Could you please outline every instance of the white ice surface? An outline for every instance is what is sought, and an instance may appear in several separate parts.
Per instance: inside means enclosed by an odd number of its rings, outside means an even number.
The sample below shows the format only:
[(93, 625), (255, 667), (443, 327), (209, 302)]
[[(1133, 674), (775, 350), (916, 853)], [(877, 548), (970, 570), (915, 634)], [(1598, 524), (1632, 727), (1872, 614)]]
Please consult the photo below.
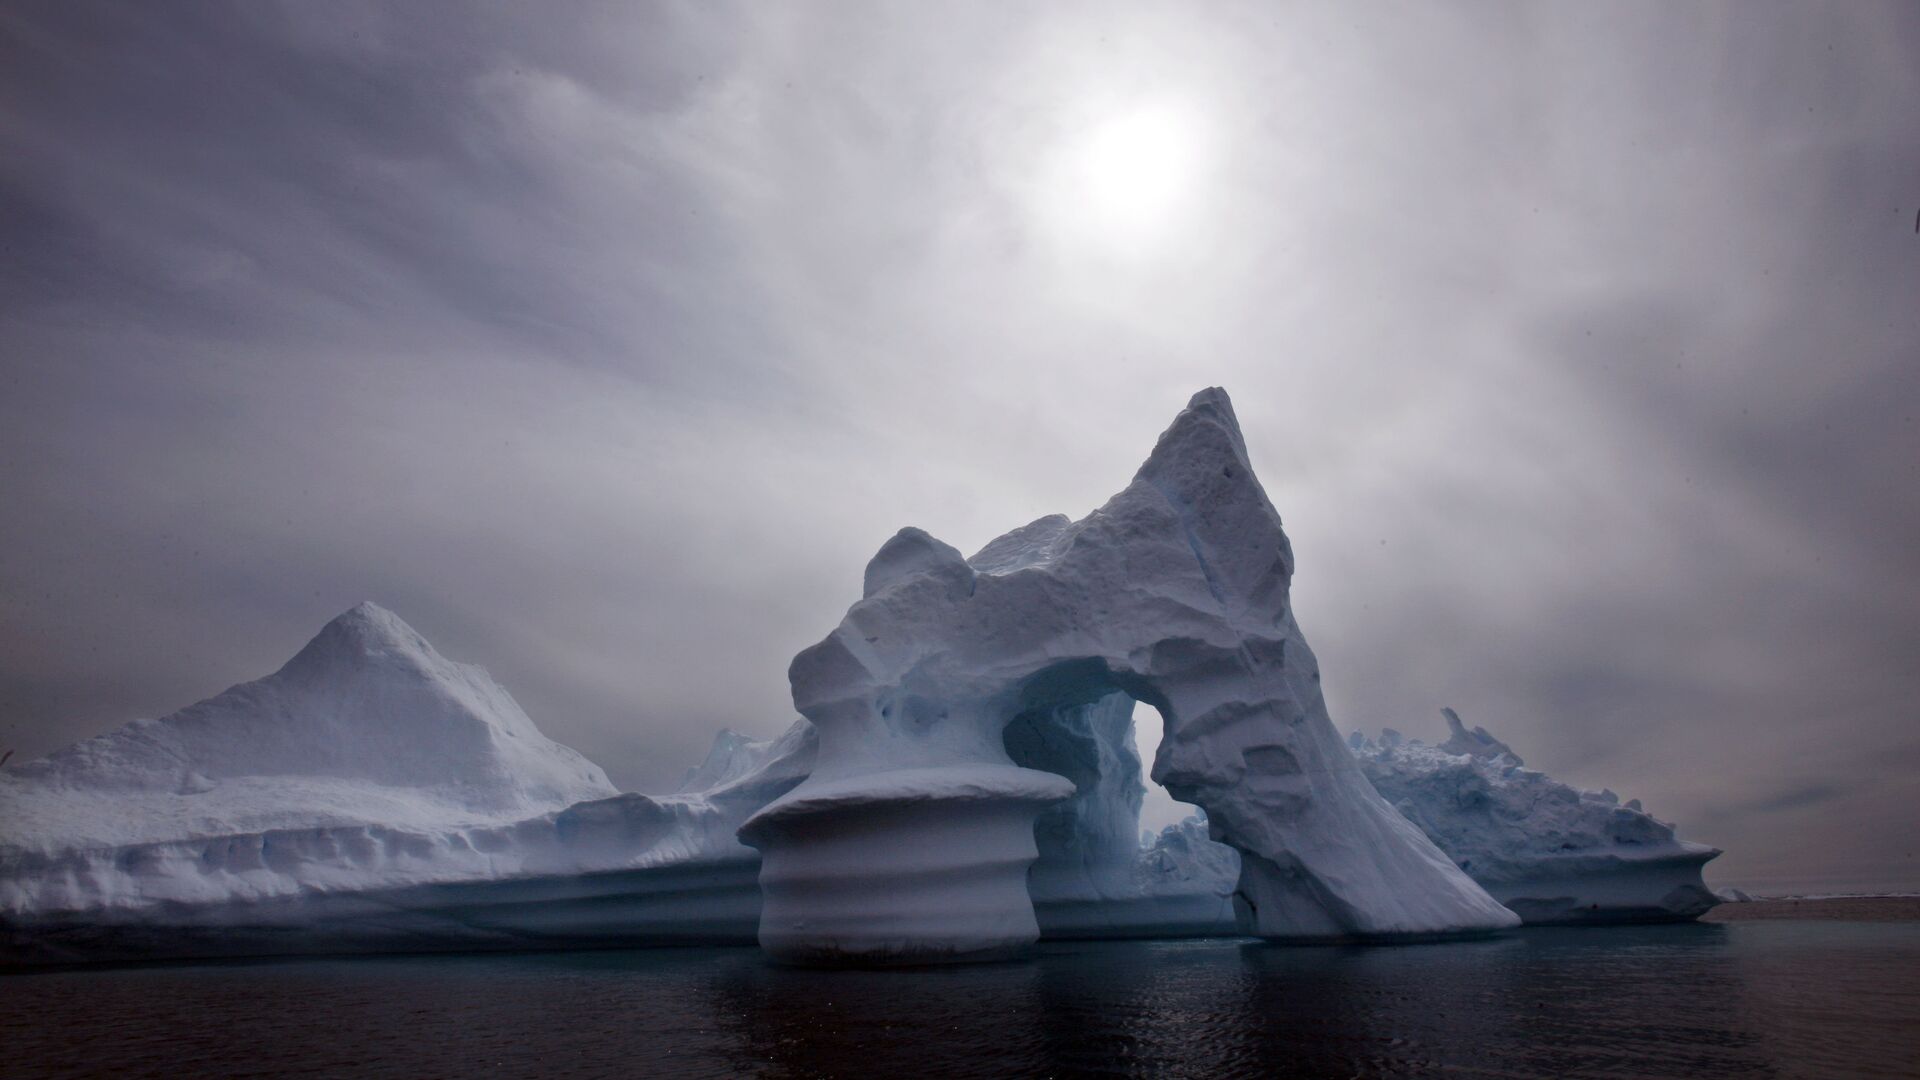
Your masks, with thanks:
[(449, 662), (395, 615), (373, 604), (362, 604), (333, 620), (281, 670), (159, 719), (141, 720), (0, 773), (0, 851), (100, 848), (195, 837), (354, 825), (417, 829), (507, 822), (617, 793), (602, 770), (571, 749), (544, 737), (509, 695), (479, 667)]

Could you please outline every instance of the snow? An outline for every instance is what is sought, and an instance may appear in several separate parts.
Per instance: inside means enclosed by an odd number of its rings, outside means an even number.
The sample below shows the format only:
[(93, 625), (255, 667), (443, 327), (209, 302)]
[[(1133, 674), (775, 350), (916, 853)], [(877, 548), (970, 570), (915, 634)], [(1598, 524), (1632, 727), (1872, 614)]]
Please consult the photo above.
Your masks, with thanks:
[[(818, 765), (811, 777), (749, 821), (743, 836), (763, 852), (763, 946), (785, 956), (868, 960), (1003, 952), (1031, 942), (1039, 932), (1025, 888), (978, 888), (959, 871), (991, 864), (1025, 871), (1040, 855), (1032, 832), (1043, 782), (1021, 777), (1001, 735), (1021, 715), (1056, 715), (1124, 693), (1158, 708), (1167, 728), (1152, 774), (1178, 799), (1204, 807), (1211, 831), (1241, 853), (1237, 895), (1247, 927), (1263, 936), (1313, 939), (1492, 931), (1518, 922), (1374, 791), (1331, 725), (1320, 690), (1318, 669), (1288, 603), (1293, 557), (1281, 524), (1254, 475), (1227, 395), (1215, 388), (1195, 394), (1126, 489), (1083, 519), (1043, 518), (992, 541), (970, 560), (922, 530), (906, 528), (883, 545), (867, 568), (861, 596), (831, 635), (797, 655), (789, 671), (795, 706), (819, 731)], [(821, 833), (759, 826), (808, 801), (828, 791), (841, 814), (829, 845)], [(954, 770), (998, 776), (1000, 798), (961, 799), (913, 785)], [(1097, 891), (1104, 869), (1081, 874)]]
[(1623, 805), (1613, 791), (1583, 792), (1526, 767), (1510, 748), (1477, 727), (1469, 732), (1452, 709), (1444, 710), (1450, 738), (1434, 747), (1387, 730), (1377, 743), (1357, 735), (1350, 740), (1366, 774), (1380, 793), (1497, 899), (1531, 923), (1681, 920), (1698, 917), (1717, 901), (1702, 880), (1701, 867), (1720, 851), (1677, 839), (1674, 827), (1644, 812), (1636, 800)]

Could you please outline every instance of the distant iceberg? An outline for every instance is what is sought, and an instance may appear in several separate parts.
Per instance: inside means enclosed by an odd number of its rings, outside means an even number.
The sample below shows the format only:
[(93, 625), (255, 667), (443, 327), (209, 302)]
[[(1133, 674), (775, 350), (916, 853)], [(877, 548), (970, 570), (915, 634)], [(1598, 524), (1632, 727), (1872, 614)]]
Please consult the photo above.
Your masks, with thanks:
[(1526, 767), (1517, 754), (1479, 727), (1468, 730), (1452, 709), (1444, 710), (1449, 739), (1430, 747), (1387, 728), (1376, 741), (1355, 733), (1349, 740), (1373, 786), (1492, 895), (1530, 924), (1690, 920), (1710, 909), (1719, 900), (1703, 883), (1702, 866), (1721, 852), (1710, 846), (1678, 840), (1674, 826), (1651, 817), (1635, 799), (1623, 804), (1612, 791), (1582, 792)]

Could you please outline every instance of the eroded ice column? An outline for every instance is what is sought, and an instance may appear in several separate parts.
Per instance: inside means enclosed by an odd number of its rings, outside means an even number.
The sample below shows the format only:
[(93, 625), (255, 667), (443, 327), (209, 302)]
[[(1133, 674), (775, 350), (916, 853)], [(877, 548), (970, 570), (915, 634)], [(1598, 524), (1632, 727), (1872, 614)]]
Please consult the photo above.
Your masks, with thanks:
[(1027, 889), (1027, 872), (1036, 857), (1033, 822), (1042, 809), (1073, 794), (1074, 785), (1059, 775), (1015, 766), (999, 738), (1013, 712), (1010, 698), (969, 697), (959, 672), (923, 685), (908, 663), (902, 678), (879, 677), (899, 669), (913, 642), (862, 629), (891, 621), (885, 613), (948, 607), (971, 593), (975, 576), (958, 551), (917, 530), (905, 530), (881, 549), (867, 569), (863, 599), (834, 634), (796, 657), (789, 672), (796, 706), (820, 733), (819, 762), (808, 780), (749, 819), (739, 836), (762, 851), (760, 945), (781, 960), (810, 963), (912, 963), (995, 958), (1024, 950), (1040, 934)]

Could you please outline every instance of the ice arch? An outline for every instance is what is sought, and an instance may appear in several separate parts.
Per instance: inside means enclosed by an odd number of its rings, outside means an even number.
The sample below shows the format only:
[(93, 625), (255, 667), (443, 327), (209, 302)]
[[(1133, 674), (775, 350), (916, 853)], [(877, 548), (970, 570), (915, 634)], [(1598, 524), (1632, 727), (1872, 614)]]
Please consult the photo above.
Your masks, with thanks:
[(1073, 795), (1040, 811), (1034, 827), (1037, 857), (1026, 878), (1043, 934), (1058, 926), (1076, 927), (1099, 919), (1106, 902), (1129, 895), (1139, 848), (1138, 823), (1143, 796), (1141, 763), (1131, 739), (1132, 698), (1113, 693), (1094, 702), (1024, 711), (1007, 724), (1002, 739), (1010, 758), (1020, 766), (1064, 776), (1075, 786)]
[(1015, 765), (1002, 733), (1020, 715), (1081, 708), (1122, 693), (1156, 707), (1168, 729), (1152, 773), (1175, 797), (1204, 807), (1215, 835), (1242, 853), (1237, 896), (1247, 928), (1268, 937), (1314, 939), (1490, 930), (1518, 923), (1375, 793), (1327, 718), (1315, 659), (1295, 623), (1288, 596), (1294, 559), (1279, 519), (1254, 476), (1227, 394), (1212, 388), (1194, 395), (1126, 489), (1080, 521), (1048, 516), (998, 538), (970, 559), (919, 529), (906, 528), (882, 546), (866, 570), (863, 595), (829, 636), (796, 656), (789, 673), (795, 705), (820, 731), (818, 764), (809, 779), (750, 818), (740, 836), (763, 851), (761, 944), (778, 956), (804, 960), (897, 961), (999, 954), (1031, 943), (1038, 932), (1024, 878), (1037, 853), (1031, 828), (1037, 815), (1074, 792), (1062, 776)]
[(1034, 826), (1037, 856), (1026, 878), (1041, 936), (1052, 938), (1098, 938), (1232, 934), (1238, 929), (1230, 885), (1238, 869), (1233, 850), (1206, 842), (1203, 829), (1182, 826), (1161, 834), (1148, 847), (1139, 832), (1145, 790), (1141, 760), (1134, 740), (1135, 698), (1114, 692), (1091, 703), (1038, 708), (1022, 712), (1007, 725), (1003, 737), (1008, 753), (1016, 765), (1063, 776), (1074, 784), (1074, 795), (1041, 811)]

